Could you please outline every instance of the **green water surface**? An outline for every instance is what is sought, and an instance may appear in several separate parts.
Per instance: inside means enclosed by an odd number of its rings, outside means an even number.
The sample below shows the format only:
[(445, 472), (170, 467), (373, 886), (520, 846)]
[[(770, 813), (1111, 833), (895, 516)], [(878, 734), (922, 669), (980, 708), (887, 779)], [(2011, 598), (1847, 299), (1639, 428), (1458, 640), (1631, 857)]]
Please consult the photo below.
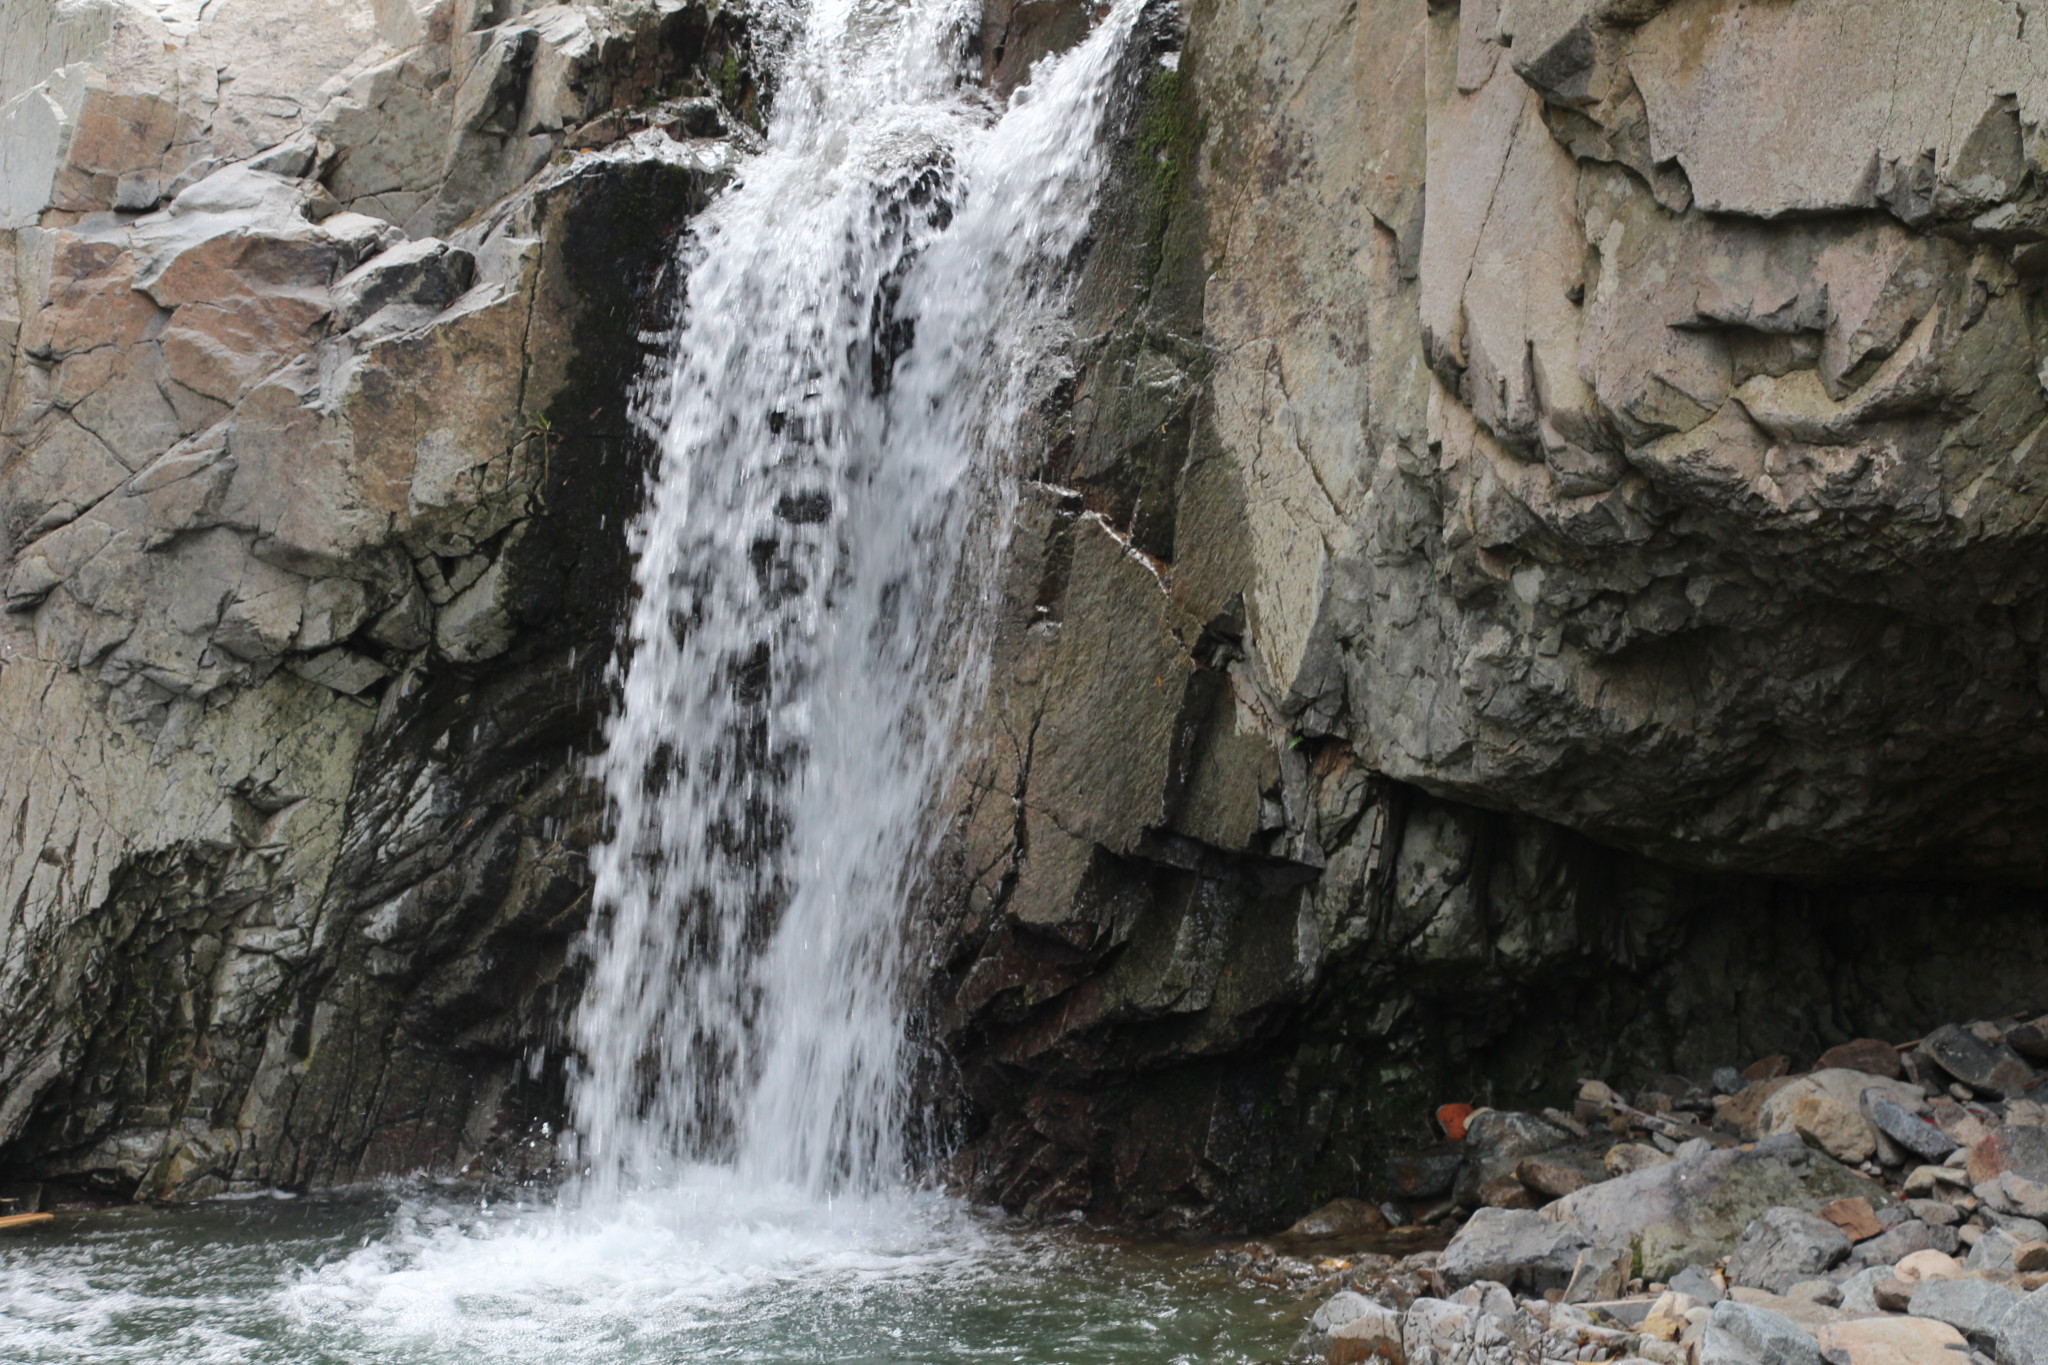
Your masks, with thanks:
[(338, 1197), (267, 1198), (61, 1216), (52, 1225), (0, 1237), (0, 1362), (290, 1363), (294, 1365), (449, 1365), (504, 1361), (679, 1365), (683, 1362), (1024, 1363), (1054, 1365), (1264, 1362), (1282, 1357), (1301, 1328), (1303, 1305), (1265, 1300), (1238, 1286), (1197, 1247), (1135, 1245), (1073, 1231), (1027, 1231), (933, 1194), (819, 1203), (796, 1195), (733, 1191), (714, 1171), (601, 1210), (414, 1188)]

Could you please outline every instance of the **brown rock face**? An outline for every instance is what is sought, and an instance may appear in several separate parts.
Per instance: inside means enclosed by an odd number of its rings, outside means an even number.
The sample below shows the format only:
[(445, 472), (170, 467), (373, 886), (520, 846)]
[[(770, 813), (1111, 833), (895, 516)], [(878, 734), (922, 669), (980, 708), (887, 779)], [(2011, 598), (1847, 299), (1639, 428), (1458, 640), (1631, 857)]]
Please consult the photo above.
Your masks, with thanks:
[[(1887, 4), (1850, 26), (1828, 0), (1307, 5), (1196, 0), (1133, 69), (1133, 109), (1082, 290), (1073, 376), (1020, 456), (1042, 483), (1025, 501), (987, 729), (935, 895), (932, 1026), (959, 1065), (962, 1185), (1020, 1210), (1179, 1222), (1283, 1222), (1323, 1198), (1369, 1192), (1389, 1141), (1426, 1141), (1420, 1115), (1445, 1100), (1568, 1095), (1579, 1076), (1690, 1075), (2028, 1006), (2048, 982), (2042, 641), (2048, 555), (2033, 513), (2044, 390), (2043, 52), (1997, 0)], [(1806, 1116), (1857, 1152), (1864, 1136), (1850, 1107)]]
[(1853, 1197), (1836, 1201), (1817, 1210), (1817, 1216), (1841, 1229), (1853, 1244), (1878, 1236), (1885, 1230), (1867, 1199)]
[[(559, 1064), (545, 1061), (569, 941), (588, 910), (584, 854), (601, 814), (577, 758), (593, 741), (626, 571), (621, 530), (637, 501), (644, 442), (624, 419), (625, 390), (647, 360), (639, 336), (665, 325), (674, 237), (730, 172), (735, 137), (670, 139), (662, 99), (711, 95), (710, 71), (745, 71), (744, 33), (731, 6), (346, 3), (299, 8), (223, 0), (188, 22), (127, 2), (10, 8), (0, 75), (0, 584), (0, 797), (13, 837), (0, 851), (0, 1170), (122, 1195), (177, 1197), (272, 1184), (302, 1187), (472, 1161), (502, 1131), (554, 1113)], [(550, 164), (576, 128), (607, 116), (606, 149)], [(749, 104), (752, 78), (727, 76), (728, 129)]]
[(1821, 1054), (1813, 1069), (1820, 1070), (1833, 1068), (1860, 1071), (1888, 1079), (1898, 1079), (1903, 1073), (1897, 1050), (1889, 1044), (1877, 1039), (1858, 1039), (1829, 1049)]

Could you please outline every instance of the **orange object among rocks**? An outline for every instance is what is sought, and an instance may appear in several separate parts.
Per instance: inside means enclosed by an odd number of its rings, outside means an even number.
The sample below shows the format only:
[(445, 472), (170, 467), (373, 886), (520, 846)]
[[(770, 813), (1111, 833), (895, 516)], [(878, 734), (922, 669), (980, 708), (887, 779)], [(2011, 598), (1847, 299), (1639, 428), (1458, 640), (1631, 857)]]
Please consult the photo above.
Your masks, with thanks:
[(1878, 1236), (1885, 1230), (1868, 1199), (1861, 1197), (1851, 1197), (1835, 1201), (1818, 1210), (1818, 1217), (1838, 1227), (1854, 1244)]
[(1447, 1138), (1460, 1142), (1465, 1138), (1467, 1122), (1476, 1111), (1472, 1105), (1461, 1103), (1452, 1103), (1440, 1106), (1436, 1112), (1436, 1117)]

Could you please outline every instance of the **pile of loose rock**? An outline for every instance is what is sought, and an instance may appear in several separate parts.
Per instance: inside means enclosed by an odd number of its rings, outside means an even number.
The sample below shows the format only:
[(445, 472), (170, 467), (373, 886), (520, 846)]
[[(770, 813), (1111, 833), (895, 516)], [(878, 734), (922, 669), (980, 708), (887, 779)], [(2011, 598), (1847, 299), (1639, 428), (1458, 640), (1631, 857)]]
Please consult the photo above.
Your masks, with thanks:
[(1297, 1224), (1295, 1236), (1362, 1234), (1367, 1226), (1439, 1220), (1458, 1229), (1442, 1253), (1313, 1261), (1246, 1252), (1239, 1272), (1260, 1282), (1330, 1293), (1296, 1351), (1297, 1360), (1432, 1365), (1644, 1360), (1665, 1365), (2048, 1365), (2048, 1104), (2037, 1062), (2048, 1061), (2048, 1017), (1945, 1027), (1904, 1047), (1863, 1039), (1826, 1052), (1811, 1072), (1793, 1076), (1783, 1056), (1716, 1072), (1706, 1086), (1665, 1076), (1628, 1097), (1599, 1080), (1585, 1081), (1571, 1110), (1457, 1112), (1447, 1126), (1456, 1138), (1392, 1164), (1400, 1198), (1375, 1209), (1345, 1200)]

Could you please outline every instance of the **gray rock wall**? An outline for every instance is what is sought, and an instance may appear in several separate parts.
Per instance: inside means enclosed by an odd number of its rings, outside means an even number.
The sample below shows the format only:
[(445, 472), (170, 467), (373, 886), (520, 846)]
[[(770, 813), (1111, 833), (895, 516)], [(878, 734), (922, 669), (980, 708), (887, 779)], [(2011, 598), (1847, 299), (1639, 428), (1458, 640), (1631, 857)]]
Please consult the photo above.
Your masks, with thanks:
[(1421, 1140), (1427, 1104), (1556, 1090), (1578, 1074), (1654, 1073), (2025, 1006), (2044, 988), (2043, 543), (2033, 515), (2045, 427), (2048, 53), (2010, 3), (1380, 1), (1353, 6), (1193, 0), (1139, 81), (1116, 196), (1087, 269), (1072, 382), (1034, 446), (993, 705), (933, 910), (933, 1028), (958, 1064), (959, 1182), (1018, 1209), (1176, 1222), (1259, 1222), (1369, 1187), (1389, 1140)]
[(675, 236), (728, 174), (754, 98), (740, 12), (699, 3), (178, 5), (23, 0), (0, 7), (6, 200), (1, 206), (0, 541), (6, 609), (0, 636), (0, 1167), (120, 1196), (192, 1196), (229, 1186), (322, 1185), (422, 1167), (453, 1170), (551, 1107), (560, 1064), (544, 1060), (570, 941), (587, 910), (586, 848), (602, 815), (580, 767), (600, 717), (646, 440), (627, 420), (626, 399), (681, 284), (667, 275)]

